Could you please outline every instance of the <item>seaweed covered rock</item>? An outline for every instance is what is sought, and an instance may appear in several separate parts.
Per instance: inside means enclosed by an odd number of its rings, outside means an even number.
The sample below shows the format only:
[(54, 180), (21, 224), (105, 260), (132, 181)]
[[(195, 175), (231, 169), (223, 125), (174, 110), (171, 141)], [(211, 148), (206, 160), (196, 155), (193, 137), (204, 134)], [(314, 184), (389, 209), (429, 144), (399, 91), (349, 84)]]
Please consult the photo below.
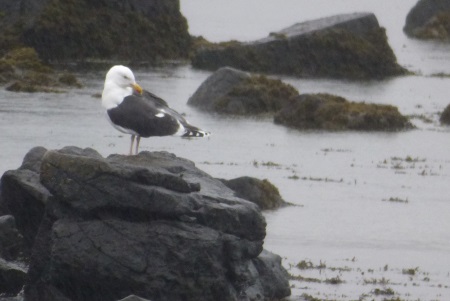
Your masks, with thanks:
[(275, 209), (287, 205), (287, 204), (282, 198), (276, 186), (275, 186), (266, 179), (262, 180), (250, 177), (240, 177), (235, 179), (227, 180), (221, 180), (224, 184), (235, 192), (236, 196), (250, 201), (256, 203), (262, 210), (266, 210)]
[(0, 19), (0, 46), (10, 44), (21, 44), (35, 49), (44, 60), (52, 61), (71, 60), (81, 60), (90, 58), (113, 59), (125, 59), (133, 61), (154, 61), (159, 58), (165, 59), (186, 58), (190, 47), (190, 37), (188, 33), (186, 19), (180, 14), (179, 0), (163, 0), (91, 1), (87, 0), (75, 1), (49, 0), (20, 0), (12, 2), (2, 0), (0, 4), (0, 11), (2, 15)]
[(450, 105), (448, 105), (444, 110), (441, 115), (440, 117), (440, 121), (441, 123), (446, 125), (450, 125)]
[(421, 39), (425, 39), (450, 40), (450, 0), (420, 0), (410, 11), (407, 16), (404, 28), (404, 32), (409, 36)]
[(401, 115), (396, 107), (389, 105), (369, 104), (363, 103), (351, 102), (341, 97), (327, 94), (303, 94), (291, 100), (290, 104), (285, 107), (275, 115), (274, 122), (280, 124), (299, 129), (349, 130), (374, 131), (394, 131), (412, 128), (412, 126), (407, 117)]
[(13, 49), (5, 53), (0, 59), (0, 84), (7, 84), (6, 90), (17, 92), (57, 92), (60, 88), (75, 87), (81, 87), (81, 85), (73, 74), (65, 72), (61, 73), (54, 70), (43, 62), (35, 50), (29, 47), (22, 47)]
[(298, 91), (293, 87), (278, 80), (272, 79), (262, 75), (254, 75), (229, 67), (222, 67), (205, 80), (193, 95), (188, 99), (188, 104), (203, 110), (225, 114), (244, 115), (252, 115), (275, 112), (281, 109), (288, 101), (292, 97), (298, 95)]
[(256, 41), (245, 43), (234, 42), (201, 47), (192, 59), (193, 66), (197, 68), (214, 70), (223, 66), (229, 66), (249, 71), (277, 74), (285, 74), (303, 77), (322, 77), (359, 79), (378, 78), (405, 74), (406, 70), (397, 64), (396, 58), (388, 43), (384, 28), (380, 27), (374, 13), (355, 13), (329, 17), (297, 24), (277, 32), (271, 34), (267, 37)]
[[(45, 204), (38, 231), (33, 231), (34, 242), (25, 294), (25, 300), (87, 300), (118, 300), (133, 295), (152, 300), (278, 300), (290, 294), (287, 272), (282, 267), (280, 257), (264, 250), (265, 220), (257, 205), (234, 196), (234, 192), (218, 180), (196, 168), (192, 162), (165, 152), (142, 152), (136, 156), (113, 155), (105, 159), (94, 150), (67, 147), (56, 151), (48, 151), (41, 148), (33, 149), (19, 170), (38, 171), (38, 182), (50, 192), (50, 197), (40, 194), (41, 188), (32, 180), (30, 186), (25, 176), (16, 175), (15, 181), (2, 181), (2, 197), (8, 199), (8, 204), (20, 203), (23, 194), (4, 195), (22, 188)], [(8, 207), (17, 218), (27, 210)], [(9, 171), (10, 179), (15, 171)]]

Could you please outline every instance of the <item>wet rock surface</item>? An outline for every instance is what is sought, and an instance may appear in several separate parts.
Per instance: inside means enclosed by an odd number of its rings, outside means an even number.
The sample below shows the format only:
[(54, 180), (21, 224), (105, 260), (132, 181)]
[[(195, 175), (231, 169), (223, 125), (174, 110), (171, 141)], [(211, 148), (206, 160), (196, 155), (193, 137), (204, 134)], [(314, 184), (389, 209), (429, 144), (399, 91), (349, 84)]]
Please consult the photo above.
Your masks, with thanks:
[(450, 0), (420, 0), (410, 11), (407, 16), (404, 28), (404, 31), (408, 36), (423, 39), (450, 40)]
[[(6, 208), (18, 221), (26, 219), (28, 212), (12, 204), (27, 202), (25, 206), (43, 208), (43, 212), (35, 212), (41, 220), (36, 226), (37, 230), (25, 225), (19, 230), (33, 243), (25, 295), (25, 300), (117, 300), (133, 295), (152, 300), (275, 300), (290, 295), (287, 273), (281, 265), (281, 257), (263, 250), (265, 221), (257, 205), (234, 196), (234, 192), (222, 183), (196, 168), (192, 162), (164, 152), (143, 152), (136, 156), (111, 156), (105, 159), (94, 150), (68, 147), (57, 151), (48, 151), (42, 148), (32, 149), (18, 170), (6, 172), (2, 179), (2, 208)], [(25, 194), (9, 192), (26, 190)]]
[(334, 16), (296, 24), (280, 31), (271, 34), (267, 37), (259, 40), (247, 43), (224, 43), (201, 48), (194, 57), (192, 63), (195, 68), (214, 70), (224, 66), (229, 66), (249, 71), (277, 74), (285, 74), (303, 77), (351, 78), (356, 79), (381, 78), (398, 75), (405, 74), (406, 70), (397, 64), (395, 56), (387, 41), (385, 30), (380, 27), (374, 13), (355, 13)]
[(351, 102), (341, 97), (327, 94), (301, 94), (296, 98), (292, 99), (290, 103), (274, 116), (274, 122), (280, 124), (299, 129), (341, 130), (383, 131), (395, 131), (413, 128), (411, 124), (405, 116), (401, 115), (396, 107), (389, 105), (370, 104)]

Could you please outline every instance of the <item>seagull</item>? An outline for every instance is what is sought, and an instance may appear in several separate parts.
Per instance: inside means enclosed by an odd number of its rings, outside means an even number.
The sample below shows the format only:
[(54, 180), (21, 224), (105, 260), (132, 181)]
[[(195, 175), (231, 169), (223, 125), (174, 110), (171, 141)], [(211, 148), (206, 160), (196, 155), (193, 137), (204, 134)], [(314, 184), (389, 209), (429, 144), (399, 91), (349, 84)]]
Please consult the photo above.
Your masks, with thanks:
[(211, 134), (190, 124), (181, 114), (170, 108), (164, 100), (150, 92), (142, 89), (136, 82), (135, 77), (130, 68), (120, 65), (116, 65), (109, 70), (106, 75), (102, 97), (102, 105), (106, 111), (107, 118), (114, 128), (122, 132), (131, 135), (131, 142), (129, 154), (133, 155), (133, 145), (136, 138), (135, 154), (137, 154), (141, 137), (164, 136), (176, 135), (183, 137), (205, 137)]

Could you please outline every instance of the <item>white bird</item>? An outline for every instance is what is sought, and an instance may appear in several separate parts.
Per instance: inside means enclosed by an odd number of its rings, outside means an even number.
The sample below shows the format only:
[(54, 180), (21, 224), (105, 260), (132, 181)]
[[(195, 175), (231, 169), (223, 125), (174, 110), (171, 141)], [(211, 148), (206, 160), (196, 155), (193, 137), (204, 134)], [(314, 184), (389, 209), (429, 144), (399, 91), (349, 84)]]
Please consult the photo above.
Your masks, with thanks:
[(137, 154), (141, 137), (162, 136), (177, 135), (183, 137), (204, 137), (209, 135), (210, 133), (191, 125), (182, 115), (170, 108), (164, 100), (149, 92), (144, 90), (137, 84), (133, 73), (127, 66), (116, 65), (109, 70), (106, 75), (102, 97), (102, 106), (106, 109), (107, 117), (110, 122), (117, 130), (131, 135), (130, 155), (132, 155), (134, 141), (136, 137), (136, 143), (135, 154)]

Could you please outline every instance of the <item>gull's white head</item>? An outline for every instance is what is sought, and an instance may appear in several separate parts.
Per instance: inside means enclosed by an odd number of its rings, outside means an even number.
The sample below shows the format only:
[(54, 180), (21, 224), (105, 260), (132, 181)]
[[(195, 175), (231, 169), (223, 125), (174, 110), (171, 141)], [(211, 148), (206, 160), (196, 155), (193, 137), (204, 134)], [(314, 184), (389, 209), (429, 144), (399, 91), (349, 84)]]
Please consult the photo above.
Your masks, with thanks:
[(115, 107), (121, 103), (125, 97), (131, 95), (133, 92), (133, 90), (140, 94), (142, 93), (142, 88), (136, 83), (134, 75), (132, 71), (128, 67), (120, 65), (114, 66), (107, 72), (104, 85), (104, 89), (102, 95), (102, 105), (107, 109)]

